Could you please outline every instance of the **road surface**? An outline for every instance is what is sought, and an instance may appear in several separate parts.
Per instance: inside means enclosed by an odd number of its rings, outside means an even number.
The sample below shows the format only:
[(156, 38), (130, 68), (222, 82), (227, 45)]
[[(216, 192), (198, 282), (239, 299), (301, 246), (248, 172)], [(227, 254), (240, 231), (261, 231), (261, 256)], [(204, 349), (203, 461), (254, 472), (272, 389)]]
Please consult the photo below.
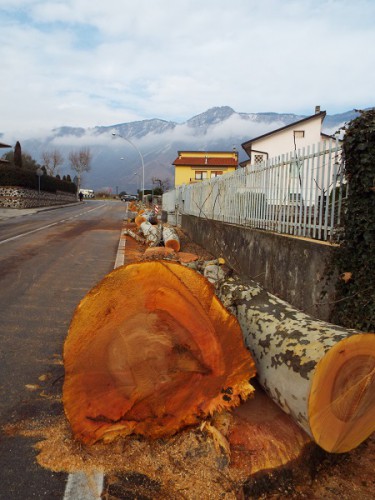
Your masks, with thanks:
[[(63, 411), (60, 399), (63, 374), (61, 359), (63, 343), (74, 310), (80, 300), (102, 277), (113, 269), (123, 221), (125, 206), (119, 202), (89, 201), (78, 205), (0, 221), (0, 402), (0, 499), (9, 500), (42, 499), (63, 499), (68, 475), (42, 469), (37, 463), (32, 439), (19, 436), (16, 431), (17, 423), (29, 419), (42, 419), (51, 415), (60, 415)], [(15, 425), (14, 435), (9, 435), (9, 424)], [(43, 397), (47, 393), (56, 397)]]

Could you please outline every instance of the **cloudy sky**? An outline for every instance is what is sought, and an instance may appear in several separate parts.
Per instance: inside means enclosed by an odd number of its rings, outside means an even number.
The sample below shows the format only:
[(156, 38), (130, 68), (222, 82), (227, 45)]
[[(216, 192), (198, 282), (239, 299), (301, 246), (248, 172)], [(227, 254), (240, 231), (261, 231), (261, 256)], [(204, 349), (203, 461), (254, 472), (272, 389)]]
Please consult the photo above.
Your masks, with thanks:
[(1, 109), (0, 116), (0, 134), (5, 138), (14, 134), (34, 135), (62, 125), (91, 127), (158, 117), (180, 123), (214, 106), (229, 105), (239, 112), (262, 112), (267, 111), (312, 114), (317, 103), (330, 114), (374, 105), (375, 71), (375, 0), (112, 0), (108, 2), (100, 0), (0, 0)]

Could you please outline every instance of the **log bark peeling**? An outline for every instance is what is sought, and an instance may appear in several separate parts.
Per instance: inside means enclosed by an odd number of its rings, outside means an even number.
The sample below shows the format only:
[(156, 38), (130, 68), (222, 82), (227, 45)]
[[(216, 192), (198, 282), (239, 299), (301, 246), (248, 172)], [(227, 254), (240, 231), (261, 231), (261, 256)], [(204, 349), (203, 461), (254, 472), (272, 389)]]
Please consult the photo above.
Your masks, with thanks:
[(104, 439), (108, 441), (120, 435), (135, 433), (154, 438), (171, 435), (184, 427), (198, 423), (215, 412), (236, 406), (254, 391), (248, 380), (255, 375), (254, 362), (244, 344), (241, 330), (235, 317), (226, 310), (216, 296), (212, 285), (199, 274), (177, 263), (161, 261), (135, 263), (117, 268), (89, 292), (76, 309), (64, 346), (65, 380), (63, 390), (64, 408), (76, 439), (88, 444)]
[(293, 308), (287, 303), (268, 293), (256, 283), (250, 280), (246, 282), (237, 277), (231, 277), (219, 284), (217, 292), (223, 303), (238, 319), (247, 345), (256, 361), (258, 380), (272, 399), (287, 413), (325, 450), (331, 452), (346, 452), (357, 446), (375, 430), (375, 334), (350, 330), (315, 319)]

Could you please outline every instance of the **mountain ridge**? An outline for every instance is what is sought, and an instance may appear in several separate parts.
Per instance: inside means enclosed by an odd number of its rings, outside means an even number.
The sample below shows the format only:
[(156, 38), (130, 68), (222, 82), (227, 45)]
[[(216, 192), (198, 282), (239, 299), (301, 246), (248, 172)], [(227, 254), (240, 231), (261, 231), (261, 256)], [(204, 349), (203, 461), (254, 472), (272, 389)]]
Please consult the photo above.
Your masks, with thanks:
[[(181, 123), (155, 118), (89, 128), (65, 126), (54, 128), (45, 139), (30, 139), (23, 141), (22, 147), (38, 161), (42, 151), (59, 148), (66, 159), (70, 151), (84, 146), (90, 148), (93, 158), (91, 171), (84, 176), (84, 185), (94, 189), (111, 188), (112, 192), (123, 191), (133, 192), (141, 186), (140, 152), (145, 164), (145, 188), (152, 188), (152, 178), (169, 179), (173, 186), (174, 169), (172, 164), (179, 150), (231, 150), (236, 147), (241, 161), (247, 158), (240, 144), (264, 134), (312, 115), (298, 115), (291, 113), (281, 113), (269, 112), (253, 113), (237, 112), (229, 106), (215, 106)], [(331, 134), (358, 115), (357, 111), (351, 110), (337, 115), (327, 115), (323, 123), (323, 132)], [(60, 173), (71, 173), (67, 160)], [(133, 143), (133, 148), (125, 142)], [(113, 137), (114, 131), (117, 137)]]

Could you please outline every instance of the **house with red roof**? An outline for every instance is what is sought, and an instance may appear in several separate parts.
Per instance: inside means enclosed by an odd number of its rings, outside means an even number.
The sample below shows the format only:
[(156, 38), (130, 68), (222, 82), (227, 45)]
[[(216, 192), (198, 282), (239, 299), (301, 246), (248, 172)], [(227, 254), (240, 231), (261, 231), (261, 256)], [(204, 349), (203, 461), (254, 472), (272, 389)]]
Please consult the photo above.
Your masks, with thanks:
[(199, 182), (217, 177), (237, 169), (238, 165), (238, 152), (234, 150), (232, 151), (178, 151), (178, 155), (173, 164), (175, 167), (175, 187), (184, 184), (190, 184)]

